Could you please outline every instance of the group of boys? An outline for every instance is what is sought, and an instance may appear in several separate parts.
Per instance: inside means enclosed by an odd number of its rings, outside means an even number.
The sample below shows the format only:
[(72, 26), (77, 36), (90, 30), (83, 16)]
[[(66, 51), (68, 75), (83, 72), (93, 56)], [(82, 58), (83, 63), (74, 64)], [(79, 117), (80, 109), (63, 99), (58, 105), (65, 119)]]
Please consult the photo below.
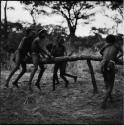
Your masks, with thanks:
[[(29, 56), (27, 55), (29, 54), (32, 58), (32, 60), (34, 67), (33, 71), (31, 73), (28, 84), (29, 85), (29, 89), (32, 90), (31, 83), (34, 76), (38, 68), (39, 65), (40, 69), (40, 70), (37, 81), (36, 81), (35, 85), (40, 89), (40, 80), (45, 70), (44, 65), (42, 62), (42, 60), (41, 56), (44, 57), (46, 57), (47, 55), (48, 58), (64, 56), (66, 52), (65, 46), (63, 45), (64, 41), (65, 40), (61, 39), (58, 40), (56, 45), (54, 46), (51, 44), (47, 45), (46, 48), (49, 51), (47, 52), (42, 49), (41, 45), (44, 40), (47, 36), (47, 31), (45, 30), (39, 30), (37, 38), (35, 33), (33, 30), (29, 29), (30, 30), (27, 30), (26, 36), (23, 38), (15, 54), (15, 62), (16, 66), (15, 67), (10, 74), (7, 80), (6, 81), (6, 87), (8, 87), (9, 83), (10, 80), (12, 76), (18, 69), (21, 64), (22, 68), (22, 71), (15, 80), (12, 84), (16, 86), (17, 87), (19, 87), (17, 81), (18, 83), (18, 81), (26, 71), (26, 64), (25, 57)], [(106, 95), (104, 100), (103, 101), (102, 108), (105, 108), (108, 99), (109, 97), (112, 103), (112, 97), (111, 95), (114, 84), (115, 74), (115, 64), (116, 60), (121, 56), (118, 56), (119, 51), (120, 51), (122, 56), (123, 51), (121, 47), (118, 43), (119, 43), (116, 39), (114, 35), (108, 35), (106, 38), (106, 42), (105, 46), (101, 49), (100, 53), (102, 56), (103, 57), (101, 63), (101, 70), (103, 75), (106, 88)], [(57, 74), (59, 68), (60, 70), (60, 76), (65, 82), (65, 87), (68, 87), (68, 81), (65, 76), (71, 77), (74, 78), (74, 79), (76, 83), (77, 77), (66, 73), (65, 71), (67, 62), (56, 62), (54, 66), (53, 81), (53, 90), (55, 90), (55, 84), (58, 84), (59, 82)]]
[[(42, 62), (42, 58), (46, 58), (46, 56), (49, 58), (64, 56), (66, 51), (66, 50), (63, 44), (64, 42), (64, 40), (62, 39), (58, 40), (56, 45), (54, 47), (51, 43), (52, 47), (51, 45), (52, 48), (49, 48), (49, 45), (46, 46), (46, 48), (48, 51), (49, 52), (45, 51), (42, 47), (42, 44), (45, 40), (48, 35), (46, 30), (41, 30), (38, 32), (38, 36), (36, 36), (36, 34), (32, 29), (28, 29), (25, 36), (20, 43), (18, 48), (17, 49), (15, 53), (14, 59), (15, 63), (15, 67), (10, 74), (6, 82), (5, 86), (7, 87), (9, 86), (9, 82), (11, 78), (14, 74), (19, 68), (20, 64), (22, 68), (22, 70), (21, 72), (12, 84), (18, 88), (19, 88), (18, 83), (18, 81), (26, 71), (26, 58), (30, 56), (32, 58), (32, 62), (34, 66), (34, 68), (30, 75), (29, 82), (28, 80), (29, 90), (33, 91), (31, 85), (33, 78), (35, 74), (38, 69), (38, 65), (40, 69), (37, 80), (35, 84), (38, 88), (38, 89), (42, 89), (40, 87), (40, 80), (45, 70), (44, 65)], [(54, 64), (53, 82), (53, 90), (55, 90), (55, 84), (60, 83), (59, 82), (58, 78), (57, 73), (60, 68), (60, 76), (65, 82), (65, 87), (68, 87), (68, 81), (65, 76), (71, 77), (74, 78), (74, 79), (76, 83), (77, 77), (78, 76), (75, 76), (68, 74), (65, 72), (66, 66), (66, 62), (58, 62)], [(57, 80), (57, 83), (56, 82)]]

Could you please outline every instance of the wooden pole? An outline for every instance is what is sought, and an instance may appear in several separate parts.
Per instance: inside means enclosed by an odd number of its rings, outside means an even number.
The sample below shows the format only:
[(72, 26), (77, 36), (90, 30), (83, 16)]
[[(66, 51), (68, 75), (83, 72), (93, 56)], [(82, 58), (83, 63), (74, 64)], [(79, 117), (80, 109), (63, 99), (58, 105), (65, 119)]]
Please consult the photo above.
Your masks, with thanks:
[[(91, 65), (91, 61), (101, 61), (102, 59), (102, 57), (89, 55), (83, 55), (79, 56), (69, 56), (59, 57), (48, 59), (44, 59), (40, 60), (43, 61), (40, 63), (47, 64), (54, 64), (56, 62), (72, 61), (83, 60), (87, 60), (87, 63), (90, 71), (91, 77), (92, 82), (94, 90), (94, 93), (97, 93), (98, 92), (98, 88), (97, 87), (94, 73), (92, 63)], [(120, 65), (123, 65), (123, 61), (118, 59), (117, 61), (116, 59), (116, 63)], [(28, 59), (27, 62), (27, 64), (32, 64), (32, 63), (31, 59)]]
[(95, 61), (101, 61), (102, 59), (102, 58), (97, 56), (93, 56), (89, 55), (90, 56), (86, 55), (83, 55), (79, 56), (70, 56), (58, 57), (50, 59), (44, 59), (41, 61), (45, 64), (52, 64), (53, 63), (54, 64), (56, 62), (61, 62), (64, 61), (62, 62), (67, 61), (74, 61), (81, 60), (85, 60), (89, 59)]
[[(51, 58), (43, 59), (42, 58), (42, 63), (47, 64), (54, 64), (56, 62), (61, 62), (64, 61), (62, 62), (67, 61), (67, 62), (70, 61), (85, 60), (100, 61), (102, 60), (102, 57), (99, 56), (87, 55), (83, 55), (79, 56), (66, 56), (53, 58), (49, 59)], [(117, 61), (116, 59), (116, 64), (121, 65), (123, 65), (124, 63), (122, 60), (118, 59)], [(32, 63), (31, 59), (27, 59), (26, 61), (28, 64), (32, 64)]]
[(87, 63), (90, 71), (92, 82), (94, 90), (94, 93), (97, 93), (98, 91), (97, 87), (94, 73), (93, 68), (93, 67), (90, 60), (88, 59), (87, 58)]

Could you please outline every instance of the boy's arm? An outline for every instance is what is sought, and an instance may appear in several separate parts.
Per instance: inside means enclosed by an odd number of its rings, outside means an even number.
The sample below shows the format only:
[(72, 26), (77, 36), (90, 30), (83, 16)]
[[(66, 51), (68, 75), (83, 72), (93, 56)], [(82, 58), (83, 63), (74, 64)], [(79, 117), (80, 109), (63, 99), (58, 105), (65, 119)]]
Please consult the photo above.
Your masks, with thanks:
[(109, 46), (111, 45), (107, 43), (108, 44), (106, 44), (101, 48), (100, 53), (103, 57), (103, 53), (104, 49), (108, 47)]
[(40, 47), (41, 54), (44, 58), (45, 56), (46, 55), (51, 58), (51, 57), (46, 51), (41, 48)]
[(121, 53), (116, 57), (119, 58), (123, 56), (123, 53)]
[(64, 50), (62, 51), (64, 51), (64, 55), (67, 56), (67, 51), (65, 46), (63, 46)]
[(52, 57), (48, 54), (47, 53), (47, 52), (43, 50), (41, 46), (39, 44), (39, 40), (36, 40), (36, 43), (38, 47), (40, 50), (41, 55), (45, 58), (45, 54), (46, 55), (49, 57)]
[(18, 49), (22, 49), (23, 45), (25, 41), (25, 37), (23, 37), (18, 47)]
[(74, 49), (73, 51), (67, 56), (71, 56), (74, 52)]
[(103, 57), (103, 52), (105, 48), (106, 47), (102, 47), (100, 51), (100, 53)]
[(119, 58), (123, 56), (123, 51), (122, 47), (118, 44), (116, 44), (117, 49), (119, 50), (119, 54), (118, 54), (117, 58)]
[(119, 49), (120, 54), (116, 57), (119, 58), (123, 56), (123, 50), (120, 46)]
[(54, 45), (51, 51), (51, 55), (54, 56), (55, 56), (56, 46)]

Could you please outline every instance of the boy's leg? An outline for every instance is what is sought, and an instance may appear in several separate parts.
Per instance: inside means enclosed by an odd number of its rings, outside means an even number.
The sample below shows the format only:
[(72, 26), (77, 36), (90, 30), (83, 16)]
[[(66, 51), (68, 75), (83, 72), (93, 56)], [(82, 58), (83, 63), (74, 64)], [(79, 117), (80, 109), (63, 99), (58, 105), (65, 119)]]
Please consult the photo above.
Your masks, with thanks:
[(55, 84), (59, 84), (58, 76), (59, 64), (58, 62), (57, 64), (54, 65), (56, 65), (55, 70)]
[(37, 81), (35, 84), (38, 88), (39, 89), (41, 90), (40, 85), (39, 83), (43, 74), (45, 70), (44, 65), (43, 64), (39, 64), (40, 70)]
[(62, 68), (63, 70), (64, 76), (68, 76), (69, 77), (74, 78), (75, 83), (77, 80), (77, 76), (76, 76), (66, 73), (66, 70), (67, 62), (63, 62), (62, 64)]
[(26, 71), (26, 62), (22, 62), (21, 64), (22, 68), (22, 71), (21, 72), (16, 79), (12, 84), (16, 86), (18, 89), (19, 87), (17, 81), (18, 83), (18, 81), (23, 75)]
[(65, 68), (64, 70), (63, 66), (61, 62), (59, 66), (60, 70), (60, 76), (65, 82), (65, 87), (68, 87), (68, 83), (69, 83), (65, 76)]
[(32, 55), (32, 59), (34, 67), (33, 71), (31, 72), (28, 84), (29, 86), (29, 90), (31, 90), (32, 92), (31, 83), (33, 78), (38, 68), (39, 61), (39, 57), (37, 53), (33, 53)]
[(110, 69), (108, 77), (109, 88), (108, 92), (111, 103), (113, 101), (112, 98), (111, 94), (114, 86), (115, 74), (115, 65), (114, 64), (110, 62), (109, 65), (109, 69)]
[(9, 82), (11, 78), (14, 74), (19, 68), (21, 61), (21, 56), (19, 51), (17, 51), (15, 57), (15, 67), (14, 68), (8, 77), (6, 81), (6, 82), (5, 86), (8, 87), (9, 86)]
[(110, 73), (110, 77), (109, 80), (110, 86), (109, 97), (111, 102), (113, 102), (112, 95), (111, 94), (114, 86), (115, 76), (115, 71), (113, 71)]
[(57, 72), (58, 72), (59, 65), (57, 63), (54, 65), (53, 78), (53, 92), (55, 89), (55, 81), (58, 80)]
[(108, 96), (107, 93), (107, 91), (109, 87), (108, 79), (108, 75), (109, 75), (106, 69), (105, 65), (103, 65), (101, 69), (103, 75), (105, 87), (106, 89), (106, 94), (103, 100), (101, 108), (106, 108), (106, 104)]
[(69, 74), (65, 73), (64, 75), (75, 79), (74, 80), (76, 83), (77, 79), (77, 76), (76, 76)]
[(103, 73), (105, 83), (106, 85), (106, 95), (103, 102), (102, 107), (102, 108), (106, 108), (106, 104), (109, 97), (112, 103), (112, 98), (111, 94), (113, 89), (115, 76), (115, 71), (114, 66), (112, 70), (111, 68), (111, 71), (109, 71), (105, 70), (104, 75)]
[(59, 84), (60, 83), (58, 77), (58, 73), (56, 76), (56, 84)]

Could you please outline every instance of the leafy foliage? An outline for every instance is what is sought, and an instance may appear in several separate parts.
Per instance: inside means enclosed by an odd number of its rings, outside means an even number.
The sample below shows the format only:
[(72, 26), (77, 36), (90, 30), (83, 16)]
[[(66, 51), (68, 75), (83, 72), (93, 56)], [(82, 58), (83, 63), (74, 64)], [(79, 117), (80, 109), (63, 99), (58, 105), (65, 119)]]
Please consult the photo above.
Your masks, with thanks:
[[(81, 19), (87, 20), (88, 19), (92, 16), (94, 16), (95, 13), (91, 13), (90, 10), (94, 8), (94, 5), (90, 3), (92, 2), (80, 1), (28, 1), (30, 2), (25, 1), (21, 1), (21, 3), (24, 3), (27, 7), (27, 5), (31, 5), (32, 4), (35, 8), (40, 6), (40, 8), (42, 8), (40, 11), (42, 11), (42, 14), (48, 14), (46, 15), (56, 14), (60, 14), (66, 19), (70, 33), (71, 36), (75, 36), (75, 32), (78, 24), (78, 20)], [(45, 9), (44, 11), (42, 7), (44, 6), (48, 7), (52, 9), (52, 10), (49, 14)], [(89, 20), (84, 24), (89, 24)], [(33, 10), (31, 8), (30, 12), (31, 11), (31, 9), (33, 14)], [(39, 13), (37, 10), (37, 14)]]
[(53, 14), (57, 13), (55, 14), (60, 14), (66, 19), (70, 33), (70, 35), (75, 35), (75, 33), (79, 18), (80, 19), (85, 19), (83, 20), (89, 19), (89, 17), (94, 15), (96, 13), (90, 13), (90, 9), (93, 9), (94, 8), (94, 4), (93, 6), (92, 4), (85, 1), (53, 1), (49, 3), (48, 6), (49, 6), (53, 9), (52, 12)]

